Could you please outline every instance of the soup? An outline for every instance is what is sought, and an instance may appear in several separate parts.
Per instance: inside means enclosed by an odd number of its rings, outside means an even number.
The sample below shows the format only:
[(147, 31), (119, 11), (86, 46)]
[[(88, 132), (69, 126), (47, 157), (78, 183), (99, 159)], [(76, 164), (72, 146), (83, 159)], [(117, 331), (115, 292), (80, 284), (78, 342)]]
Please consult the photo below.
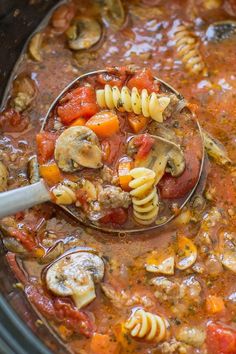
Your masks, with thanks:
[[(40, 176), (46, 181), (58, 204), (69, 204), (62, 201), (59, 187), (69, 192), (69, 201), (93, 223), (95, 214), (88, 213), (88, 191), (93, 190), (94, 178), (105, 167), (105, 172), (102, 176), (102, 188), (106, 175), (111, 179), (105, 182), (120, 191), (101, 214), (96, 213), (96, 223), (116, 229), (143, 225), (139, 214), (135, 219), (131, 196), (133, 176), (132, 169), (150, 167), (134, 160), (146, 143), (150, 150), (150, 135), (161, 137), (160, 128), (170, 133), (164, 139), (176, 143), (183, 155), (184, 165), (179, 177), (172, 176), (166, 164), (156, 187), (153, 181), (150, 187), (161, 203), (167, 199), (176, 218), (164, 227), (138, 233), (122, 232), (117, 234), (107, 233), (79, 224), (65, 212), (52, 203), (41, 205), (0, 220), (3, 242), (7, 250), (6, 258), (17, 278), (17, 286), (22, 289), (31, 304), (42, 320), (68, 350), (73, 353), (202, 353), (217, 354), (236, 353), (235, 303), (236, 299), (235, 276), (236, 269), (235, 230), (236, 216), (235, 157), (235, 57), (236, 9), (234, 1), (207, 0), (191, 1), (154, 1), (142, 0), (125, 2), (75, 1), (60, 5), (32, 36), (15, 69), (0, 117), (1, 140), (0, 145), (0, 170), (1, 192), (37, 182)], [(153, 77), (164, 79), (185, 97), (191, 119), (184, 121), (182, 108), (175, 117), (178, 100), (168, 116), (166, 107), (158, 115), (146, 114), (142, 107), (134, 113), (114, 102), (111, 108), (104, 98), (104, 90), (127, 87), (130, 95), (134, 86), (140, 98), (143, 90), (159, 100), (164, 93)], [(82, 88), (95, 90), (95, 111), (64, 112), (69, 97), (63, 96), (54, 114), (40, 133), (43, 120), (52, 102), (69, 82), (84, 73), (106, 68), (107, 72), (83, 82), (65, 94), (73, 96), (73, 91)], [(88, 158), (77, 160), (67, 169), (55, 152), (55, 148), (65, 132), (72, 131), (80, 134), (85, 130), (94, 138), (98, 165), (88, 165)], [(182, 177), (194, 159), (199, 162), (201, 158), (201, 138), (205, 146), (205, 158), (202, 176), (195, 192), (185, 207), (181, 211), (166, 192), (165, 180), (182, 179), (175, 190), (178, 196), (185, 196), (195, 186)], [(162, 211), (155, 198), (154, 219), (145, 217), (148, 223), (144, 228), (155, 224)], [(131, 140), (141, 136), (134, 153), (128, 154), (126, 149)], [(190, 175), (196, 183), (200, 164), (197, 169), (189, 168)], [(202, 138), (196, 128), (196, 117), (202, 128)], [(112, 194), (110, 189), (103, 200), (107, 202)], [(76, 101), (79, 105), (87, 100), (82, 96)], [(122, 204), (116, 205), (118, 196), (123, 195)], [(157, 123), (159, 131), (149, 128)], [(67, 151), (63, 150), (59, 155), (65, 157)], [(79, 189), (74, 191), (72, 186), (79, 184)], [(166, 99), (172, 94), (164, 92)], [(105, 116), (106, 126), (101, 128)], [(190, 158), (185, 157), (188, 148)], [(87, 193), (80, 193), (84, 187)], [(196, 151), (200, 151), (196, 160)]]

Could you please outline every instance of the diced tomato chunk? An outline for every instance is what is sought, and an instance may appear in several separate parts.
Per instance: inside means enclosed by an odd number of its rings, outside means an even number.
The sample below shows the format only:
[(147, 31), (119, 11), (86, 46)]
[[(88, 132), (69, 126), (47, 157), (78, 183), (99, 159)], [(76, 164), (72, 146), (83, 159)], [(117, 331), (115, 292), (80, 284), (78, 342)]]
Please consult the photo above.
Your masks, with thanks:
[(56, 139), (58, 138), (58, 135), (57, 135), (53, 133), (44, 131), (36, 135), (36, 139), (38, 156), (38, 160), (40, 164), (44, 164), (50, 160), (53, 156), (54, 152)]
[(27, 117), (26, 116), (22, 116), (19, 112), (16, 111), (12, 108), (8, 108), (10, 109), (7, 109), (1, 113), (0, 114), (0, 130), (2, 130), (6, 132), (20, 132), (24, 130), (28, 127), (29, 121)]
[(155, 142), (155, 141), (152, 137), (147, 134), (143, 134), (139, 136), (134, 138), (133, 141), (133, 142), (136, 147), (138, 147), (138, 151), (135, 157), (135, 160), (137, 160), (143, 159), (147, 156)]
[(77, 309), (65, 298), (51, 297), (42, 287), (34, 285), (30, 285), (26, 287), (25, 291), (28, 298), (31, 302), (40, 312), (44, 316), (48, 319), (60, 324), (64, 324), (68, 329), (73, 331), (73, 333), (77, 333), (85, 335), (87, 337), (91, 337), (94, 331), (94, 326), (91, 320), (88, 315), (84, 312)]
[(207, 346), (208, 354), (236, 354), (236, 329), (230, 327), (226, 325), (222, 325), (222, 324), (212, 322), (208, 324), (207, 329), (207, 335), (206, 342)]
[(36, 247), (36, 243), (32, 236), (28, 233), (22, 230), (12, 229), (14, 230), (9, 230), (10, 235), (13, 237), (23, 245), (28, 251), (32, 251)]
[(128, 217), (127, 211), (125, 209), (121, 208), (116, 208), (102, 218), (101, 217), (100, 222), (105, 224), (109, 223), (113, 223), (121, 225), (125, 223), (127, 221)]
[(83, 87), (79, 87), (68, 93), (61, 101), (58, 107), (57, 111), (60, 118), (63, 124), (68, 125), (74, 120), (81, 117), (84, 118), (89, 118), (98, 112), (98, 106), (96, 102), (96, 97), (94, 88), (90, 86), (85, 86)]
[(135, 87), (139, 90), (146, 89), (149, 93), (154, 92), (159, 92), (159, 83), (155, 81), (155, 80), (150, 69), (144, 69), (136, 71), (135, 75), (129, 80), (127, 85), (131, 90), (134, 86)]
[(123, 87), (122, 86), (122, 80), (118, 77), (112, 74), (106, 73), (102, 73), (104, 74), (100, 74), (97, 79), (97, 82), (103, 86), (105, 86), (107, 84), (111, 86)]
[(119, 155), (120, 150), (122, 146), (122, 139), (119, 133), (109, 138), (104, 139), (101, 144), (102, 146), (103, 156), (103, 160), (108, 164), (110, 164), (115, 163)]
[(170, 199), (181, 198), (185, 196), (195, 185), (198, 179), (199, 175), (201, 161), (202, 147), (201, 141), (200, 137), (196, 136), (191, 139), (191, 143), (187, 144), (184, 154), (185, 160), (185, 169), (183, 173), (178, 177), (173, 177), (169, 174), (165, 174), (158, 185), (160, 189), (160, 194), (163, 199)]
[(54, 29), (60, 33), (66, 31), (69, 26), (72, 19), (75, 15), (76, 10), (74, 5), (72, 4), (63, 4), (55, 10), (52, 16), (51, 22)]

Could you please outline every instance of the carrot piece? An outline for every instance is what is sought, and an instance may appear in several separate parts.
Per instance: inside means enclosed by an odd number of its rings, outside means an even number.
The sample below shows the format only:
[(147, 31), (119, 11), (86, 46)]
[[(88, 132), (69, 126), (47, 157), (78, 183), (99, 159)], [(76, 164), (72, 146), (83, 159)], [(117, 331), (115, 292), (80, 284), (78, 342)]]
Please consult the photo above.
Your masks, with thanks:
[(208, 295), (208, 297), (206, 299), (206, 308), (208, 313), (213, 314), (220, 312), (222, 312), (225, 308), (224, 299), (223, 301), (222, 297), (213, 295)]
[(50, 185), (54, 185), (60, 182), (62, 178), (60, 171), (58, 167), (54, 162), (53, 164), (47, 165), (42, 165), (39, 167), (39, 171), (42, 178)]
[(145, 117), (142, 115), (129, 114), (128, 119), (129, 124), (132, 129), (134, 133), (138, 134), (141, 131), (146, 127), (149, 120), (149, 118)]
[(90, 347), (91, 351), (95, 354), (119, 354), (120, 350), (120, 346), (118, 342), (113, 340), (110, 335), (104, 334), (94, 333), (92, 337)]
[(105, 138), (109, 137), (113, 135), (119, 131), (119, 121), (117, 116), (115, 113), (108, 111), (101, 111), (89, 119), (85, 125), (92, 130), (101, 138)]
[(118, 168), (119, 182), (122, 189), (126, 191), (130, 191), (132, 189), (129, 187), (129, 183), (132, 179), (132, 178), (129, 173), (132, 168), (132, 161), (121, 161), (119, 164)]
[(86, 122), (86, 119), (84, 118), (77, 118), (76, 120), (72, 122), (73, 123), (69, 125), (71, 126), (84, 126)]

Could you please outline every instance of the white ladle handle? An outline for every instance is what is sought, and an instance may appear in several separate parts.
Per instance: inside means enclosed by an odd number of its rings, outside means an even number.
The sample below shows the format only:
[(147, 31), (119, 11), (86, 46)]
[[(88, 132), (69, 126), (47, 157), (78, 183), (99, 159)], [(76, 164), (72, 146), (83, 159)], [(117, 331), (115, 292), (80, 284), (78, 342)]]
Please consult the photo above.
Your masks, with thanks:
[(43, 180), (41, 180), (34, 184), (17, 189), (12, 190), (5, 192), (0, 193), (0, 218), (14, 214), (18, 212), (39, 204), (51, 200), (50, 194)]

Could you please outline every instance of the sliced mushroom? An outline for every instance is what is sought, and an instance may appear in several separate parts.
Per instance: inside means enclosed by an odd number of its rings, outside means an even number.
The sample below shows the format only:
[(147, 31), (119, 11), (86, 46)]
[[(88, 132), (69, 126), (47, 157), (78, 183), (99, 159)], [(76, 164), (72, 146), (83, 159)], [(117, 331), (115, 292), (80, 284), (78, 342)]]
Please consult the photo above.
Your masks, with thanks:
[(223, 251), (225, 252), (221, 255), (221, 261), (224, 267), (230, 270), (235, 273), (236, 273), (236, 251), (232, 251), (228, 250), (227, 251)]
[(48, 269), (46, 275), (46, 283), (48, 288), (55, 294), (61, 296), (70, 296), (74, 299), (75, 304), (78, 309), (85, 306), (91, 302), (96, 298), (95, 287), (94, 283), (101, 281), (104, 275), (104, 264), (102, 259), (97, 255), (87, 252), (75, 252), (62, 257), (55, 261)]
[(43, 38), (43, 33), (39, 32), (38, 32), (31, 38), (28, 49), (29, 53), (34, 60), (40, 62), (42, 61), (41, 49)]
[(214, 138), (209, 134), (205, 131), (203, 131), (204, 146), (205, 146), (206, 151), (210, 157), (212, 157), (217, 163), (221, 165), (230, 164), (231, 162), (224, 147), (218, 140)]
[(222, 21), (216, 22), (210, 25), (207, 30), (206, 33), (206, 39), (209, 41), (215, 42), (219, 42), (231, 37), (231, 36), (236, 34), (236, 21), (230, 20), (225, 20), (227, 21)]
[(30, 104), (33, 100), (35, 97), (36, 93), (36, 89), (34, 81), (29, 77), (25, 75), (19, 75), (21, 76), (17, 77), (13, 84), (13, 97), (11, 103), (11, 104), (16, 111), (21, 112), (28, 108)]
[(30, 184), (32, 184), (38, 182), (40, 179), (39, 171), (39, 167), (38, 163), (37, 158), (38, 157), (34, 156), (28, 161), (27, 172)]
[(183, 326), (179, 328), (176, 334), (176, 338), (180, 341), (197, 348), (201, 347), (205, 341), (206, 335), (205, 331), (202, 328), (194, 327)]
[(7, 187), (8, 176), (8, 174), (9, 176), (8, 171), (6, 167), (3, 163), (3, 162), (0, 161), (0, 192), (1, 192), (5, 191)]
[(156, 251), (153, 251), (149, 257), (147, 258), (145, 267), (148, 272), (156, 273), (160, 274), (173, 275), (174, 273), (174, 263), (175, 261), (174, 254), (173, 250), (168, 249), (161, 253)]
[(219, 259), (224, 267), (233, 272), (236, 273), (236, 241), (235, 234), (230, 233), (225, 231), (226, 232), (221, 232), (219, 236), (219, 242), (217, 251)]
[(166, 127), (162, 124), (155, 121), (152, 121), (150, 125), (149, 123), (148, 130), (149, 134), (157, 136), (177, 144), (178, 140), (178, 139), (175, 133), (172, 129)]
[(59, 168), (66, 172), (73, 172), (82, 168), (83, 167), (92, 168), (96, 169), (102, 167), (102, 151), (100, 147), (99, 141), (95, 133), (90, 129), (86, 127), (82, 126), (75, 126), (67, 129), (60, 135), (56, 142), (55, 151), (55, 158), (58, 164)]
[(15, 239), (16, 238), (10, 237), (5, 237), (2, 241), (5, 247), (8, 251), (16, 253), (25, 254), (27, 253), (25, 249), (20, 243), (20, 242)]
[(97, 20), (90, 18), (85, 17), (81, 17), (75, 19), (72, 24), (69, 28), (66, 33), (68, 38), (68, 43), (69, 47), (73, 50), (79, 50), (88, 49), (97, 43), (100, 39), (102, 35), (102, 30), (101, 26), (98, 22)]
[[(178, 145), (170, 141), (165, 139), (158, 136), (151, 135), (152, 138), (156, 140), (150, 152), (146, 158), (139, 161), (138, 167), (145, 167), (153, 170), (156, 174), (156, 185), (160, 180), (165, 172), (169, 172), (172, 176), (176, 177), (182, 174), (185, 168), (185, 162), (184, 155), (182, 151)], [(128, 147), (128, 151), (134, 151), (134, 146), (133, 138), (129, 143)]]
[(40, 264), (48, 264), (52, 262), (57, 258), (63, 254), (64, 252), (65, 246), (63, 241), (59, 241), (47, 251), (47, 252), (39, 261)]
[(190, 239), (182, 235), (178, 237), (177, 245), (176, 260), (175, 264), (177, 269), (182, 270), (184, 270), (192, 266), (195, 262), (197, 258), (197, 249), (195, 245)]
[(121, 28), (124, 23), (125, 19), (125, 13), (123, 5), (121, 1), (122, 0), (104, 0), (105, 5), (103, 8), (103, 14), (105, 21), (107, 21), (111, 27), (118, 29)]

